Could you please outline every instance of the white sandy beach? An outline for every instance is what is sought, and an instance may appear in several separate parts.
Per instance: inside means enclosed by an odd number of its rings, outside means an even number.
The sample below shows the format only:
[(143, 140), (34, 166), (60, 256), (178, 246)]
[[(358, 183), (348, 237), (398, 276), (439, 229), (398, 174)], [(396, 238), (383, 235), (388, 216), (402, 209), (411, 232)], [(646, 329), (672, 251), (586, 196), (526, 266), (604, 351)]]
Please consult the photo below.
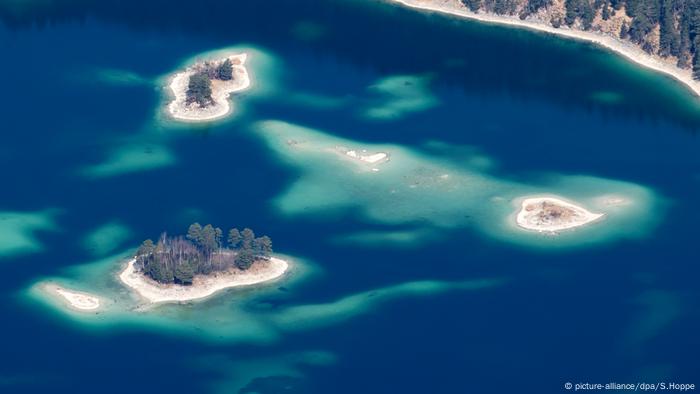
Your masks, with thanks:
[(129, 261), (124, 269), (119, 275), (119, 279), (123, 284), (132, 289), (142, 297), (151, 303), (174, 302), (188, 301), (205, 298), (221, 290), (228, 288), (258, 284), (279, 278), (286, 272), (289, 266), (287, 261), (273, 257), (267, 261), (258, 261), (246, 271), (234, 270), (207, 276), (195, 276), (193, 284), (188, 286), (172, 284), (166, 285), (157, 283), (134, 269), (135, 258)]
[(559, 28), (533, 20), (521, 20), (516, 16), (505, 16), (472, 12), (459, 2), (452, 0), (385, 0), (403, 5), (412, 8), (449, 14), (488, 23), (520, 27), (593, 43), (617, 53), (638, 64), (653, 70), (669, 75), (687, 86), (696, 96), (700, 97), (700, 82), (693, 79), (691, 71), (679, 68), (672, 63), (657, 56), (649, 55), (635, 45), (612, 36), (596, 32), (573, 30), (564, 25)]
[[(335, 151), (340, 153), (353, 160), (359, 163), (375, 165), (387, 162), (390, 160), (388, 153), (384, 152), (377, 152), (371, 153), (366, 150), (362, 149), (360, 150), (352, 149), (342, 146), (336, 146)], [(378, 171), (378, 168), (374, 167), (371, 169), (374, 171)]]
[(212, 98), (215, 103), (202, 109), (195, 103), (188, 105), (186, 103), (186, 94), (188, 87), (190, 76), (195, 72), (191, 67), (174, 75), (170, 82), (169, 86), (175, 98), (168, 105), (168, 111), (172, 117), (178, 120), (189, 122), (202, 122), (215, 120), (229, 115), (232, 111), (232, 105), (229, 100), (229, 96), (233, 93), (247, 89), (251, 84), (250, 76), (245, 65), (248, 55), (244, 53), (229, 56), (220, 60), (230, 59), (233, 64), (233, 77), (230, 81), (212, 80)]
[(49, 283), (42, 286), (45, 291), (52, 295), (58, 296), (63, 301), (70, 307), (82, 311), (90, 311), (98, 309), (100, 306), (100, 299), (96, 296), (85, 293), (67, 289), (52, 283)]
[(555, 197), (531, 197), (523, 200), (516, 218), (517, 225), (525, 229), (541, 232), (554, 232), (571, 229), (592, 223), (604, 217), (605, 214), (593, 213), (582, 207)]

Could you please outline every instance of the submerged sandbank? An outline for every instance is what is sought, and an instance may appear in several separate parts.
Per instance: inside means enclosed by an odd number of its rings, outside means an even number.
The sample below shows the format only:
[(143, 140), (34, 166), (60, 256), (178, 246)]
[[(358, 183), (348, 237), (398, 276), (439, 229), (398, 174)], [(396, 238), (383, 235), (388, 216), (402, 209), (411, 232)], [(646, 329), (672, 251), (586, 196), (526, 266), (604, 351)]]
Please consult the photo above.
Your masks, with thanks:
[(196, 65), (175, 74), (170, 81), (169, 87), (175, 97), (167, 106), (169, 114), (174, 118), (181, 121), (194, 122), (212, 121), (226, 116), (232, 112), (229, 96), (233, 93), (247, 89), (251, 84), (250, 76), (245, 65), (248, 56), (247, 52), (223, 57), (215, 62), (222, 62), (228, 59), (232, 62), (233, 72), (233, 78), (227, 81), (219, 80), (211, 80), (211, 86), (213, 103), (205, 107), (201, 107), (196, 103), (187, 104), (187, 92), (190, 77), (196, 73)]
[(180, 302), (206, 298), (223, 289), (235, 287), (252, 285), (270, 281), (281, 277), (289, 267), (288, 261), (273, 257), (268, 260), (258, 260), (250, 268), (245, 271), (234, 269), (228, 271), (205, 276), (199, 275), (194, 277), (193, 285), (161, 284), (145, 276), (134, 267), (135, 259), (128, 261), (125, 268), (118, 274), (120, 282), (133, 290), (150, 303), (173, 302)]
[(90, 311), (98, 309), (101, 305), (99, 297), (87, 293), (70, 290), (55, 284), (49, 283), (42, 286), (43, 290), (55, 297), (60, 299), (70, 307), (82, 311)]
[(668, 75), (686, 85), (696, 96), (700, 97), (700, 83), (692, 78), (692, 70), (679, 68), (668, 60), (647, 53), (633, 43), (606, 34), (589, 31), (576, 30), (563, 26), (557, 28), (536, 20), (522, 20), (516, 16), (497, 15), (488, 13), (476, 13), (471, 11), (459, 1), (433, 0), (386, 0), (412, 8), (439, 12), (489, 23), (518, 27), (553, 34), (559, 36), (590, 42), (612, 51), (642, 66)]
[(571, 229), (592, 223), (604, 217), (603, 213), (593, 213), (580, 206), (555, 197), (533, 197), (525, 198), (521, 203), (520, 210), (516, 216), (516, 224), (524, 229), (542, 232), (554, 232)]

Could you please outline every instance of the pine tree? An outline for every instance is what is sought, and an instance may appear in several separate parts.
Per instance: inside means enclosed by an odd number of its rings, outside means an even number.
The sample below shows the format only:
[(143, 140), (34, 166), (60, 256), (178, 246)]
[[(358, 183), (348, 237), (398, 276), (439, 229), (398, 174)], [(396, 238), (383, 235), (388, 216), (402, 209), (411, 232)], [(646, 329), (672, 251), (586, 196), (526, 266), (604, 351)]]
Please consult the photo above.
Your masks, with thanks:
[(192, 284), (193, 279), (194, 275), (194, 271), (192, 265), (188, 262), (183, 262), (178, 264), (175, 270), (174, 275), (174, 279), (178, 281), (179, 283), (187, 285)]
[(263, 237), (256, 238), (254, 244), (254, 248), (255, 252), (260, 256), (268, 258), (272, 255), (272, 243), (271, 239), (267, 236), (261, 236)]
[(252, 249), (254, 240), (255, 240), (255, 235), (253, 231), (249, 228), (245, 228), (241, 233), (242, 238), (241, 245), (241, 249)]
[(193, 224), (189, 226), (188, 232), (186, 237), (196, 245), (201, 245), (202, 239), (202, 228), (200, 224), (198, 223), (193, 223)]
[(482, 1), (480, 0), (462, 0), (462, 3), (469, 8), (472, 12), (476, 12), (480, 9), (482, 5)]
[(254, 263), (255, 259), (254, 255), (251, 249), (241, 249), (236, 256), (235, 263), (238, 268), (242, 270), (247, 270)]
[(236, 228), (234, 228), (229, 231), (228, 236), (228, 244), (230, 248), (234, 248), (234, 249), (238, 247), (242, 240), (242, 237), (240, 231)]
[(207, 73), (202, 72), (196, 73), (190, 76), (188, 84), (188, 89), (186, 93), (187, 98), (186, 101), (188, 104), (195, 103), (202, 107), (206, 107), (214, 101), (211, 96), (212, 92), (211, 85), (211, 80)]
[(217, 69), (217, 72), (216, 72), (218, 79), (223, 80), (225, 81), (230, 80), (233, 78), (233, 69), (231, 60), (227, 58)]
[(700, 46), (700, 36), (696, 36), (695, 41), (695, 51), (693, 55), (692, 69), (693, 77), (696, 80), (700, 80), (700, 54), (697, 48)]
[(144, 256), (149, 255), (155, 251), (155, 246), (152, 240), (150, 239), (146, 239), (139, 248), (136, 253), (137, 256)]

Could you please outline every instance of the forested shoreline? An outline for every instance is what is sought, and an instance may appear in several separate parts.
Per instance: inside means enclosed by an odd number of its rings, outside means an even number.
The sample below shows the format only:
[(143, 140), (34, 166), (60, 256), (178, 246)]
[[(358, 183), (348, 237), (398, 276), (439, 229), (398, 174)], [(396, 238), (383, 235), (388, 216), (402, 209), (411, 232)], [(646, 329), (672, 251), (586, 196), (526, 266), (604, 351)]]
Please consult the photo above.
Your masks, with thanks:
[(472, 11), (483, 11), (499, 15), (518, 16), (522, 19), (536, 19), (556, 27), (566, 26), (576, 29), (606, 33), (635, 44), (647, 53), (667, 58), (681, 68), (691, 68), (695, 79), (700, 79), (700, 58), (698, 54), (700, 46), (700, 0), (459, 0)]

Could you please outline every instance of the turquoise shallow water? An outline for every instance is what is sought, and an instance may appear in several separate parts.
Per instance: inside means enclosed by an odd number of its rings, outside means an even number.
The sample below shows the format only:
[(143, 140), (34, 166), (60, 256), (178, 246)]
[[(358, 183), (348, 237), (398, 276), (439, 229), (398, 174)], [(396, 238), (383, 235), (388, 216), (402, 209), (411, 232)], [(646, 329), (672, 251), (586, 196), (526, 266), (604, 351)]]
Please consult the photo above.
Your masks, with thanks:
[[(189, 12), (184, 2), (61, 1), (0, 4), (2, 61), (0, 81), (13, 94), (2, 98), (0, 253), (3, 358), (0, 362), (0, 392), (112, 392), (135, 391), (356, 393), (559, 392), (566, 381), (619, 382), (663, 380), (691, 383), (697, 378), (698, 319), (696, 203), (700, 197), (699, 102), (674, 81), (639, 68), (588, 45), (515, 30), (493, 27), (362, 1), (280, 1), (273, 4), (204, 2), (203, 13)], [(252, 228), (272, 236), (276, 249), (296, 262), (293, 273), (277, 284), (227, 292), (201, 303), (140, 309), (112, 277), (120, 262), (144, 238), (183, 231), (193, 221)], [(162, 116), (167, 74), (207, 52), (227, 49), (249, 51), (254, 88), (235, 97), (235, 115), (210, 125), (180, 125)], [(606, 220), (587, 229), (554, 237), (518, 232), (510, 222), (519, 196), (556, 193), (607, 214)], [(98, 315), (73, 313), (44, 297), (35, 286), (48, 279), (108, 297), (109, 307)], [(375, 166), (361, 165), (339, 154), (337, 147), (389, 152), (391, 161)], [(629, 198), (630, 204), (611, 207), (603, 202), (611, 196)]]

